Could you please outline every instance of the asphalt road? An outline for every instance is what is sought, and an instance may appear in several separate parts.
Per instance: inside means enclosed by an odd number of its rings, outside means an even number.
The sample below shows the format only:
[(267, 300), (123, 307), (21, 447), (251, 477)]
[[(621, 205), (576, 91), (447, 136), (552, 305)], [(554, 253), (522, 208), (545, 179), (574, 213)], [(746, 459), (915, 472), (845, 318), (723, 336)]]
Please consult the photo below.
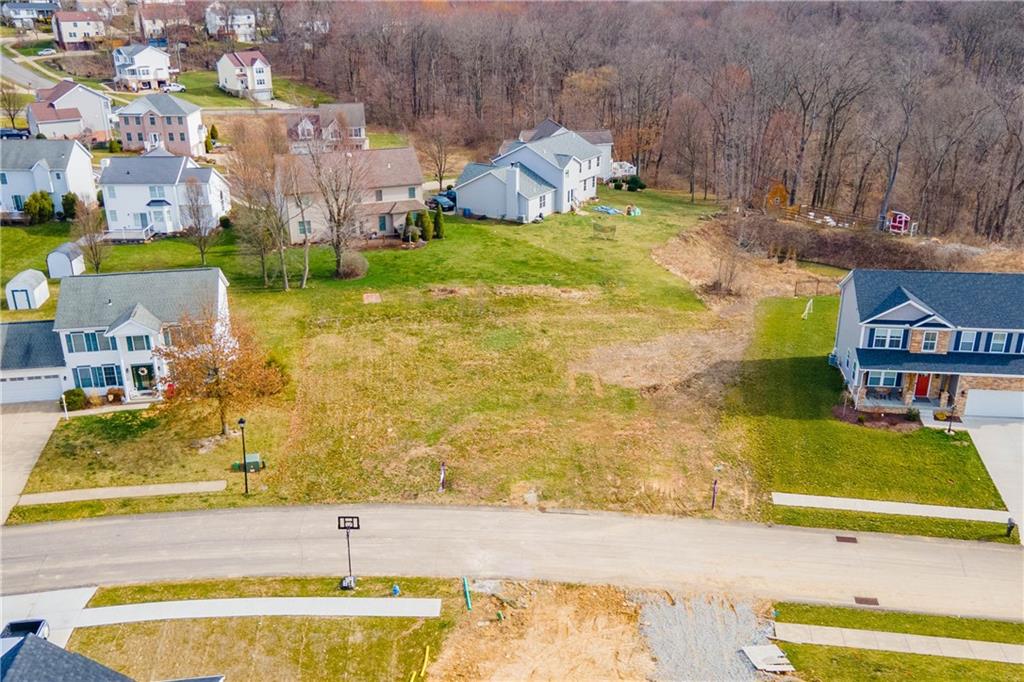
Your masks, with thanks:
[(55, 81), (39, 76), (33, 71), (13, 61), (10, 57), (5, 54), (0, 54), (0, 75), (18, 84), (31, 89), (47, 88), (55, 85)]
[(882, 607), (932, 613), (1024, 620), (1024, 552), (1020, 546), (862, 534), (856, 544), (838, 543), (829, 531), (692, 519), (629, 516), (609, 513), (550, 513), (490, 508), (364, 505), (249, 509), (148, 515), (9, 527), (0, 530), (2, 592), (6, 594), (97, 584), (260, 575), (342, 575), (346, 564), (344, 534), (337, 530), (337, 514), (359, 514), (363, 528), (352, 535), (355, 574), (500, 577), (666, 588), (687, 592), (724, 592), (748, 596), (853, 604), (854, 597), (876, 597)]

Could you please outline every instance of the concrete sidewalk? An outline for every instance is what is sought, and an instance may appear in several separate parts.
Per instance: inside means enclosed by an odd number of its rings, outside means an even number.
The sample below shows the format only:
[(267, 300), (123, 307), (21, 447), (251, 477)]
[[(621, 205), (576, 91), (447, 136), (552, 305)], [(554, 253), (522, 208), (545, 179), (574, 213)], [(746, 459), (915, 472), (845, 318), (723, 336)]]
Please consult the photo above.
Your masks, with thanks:
[(49, 641), (61, 647), (65, 646), (78, 622), (83, 609), (95, 593), (96, 587), (80, 588), (5, 596), (0, 599), (0, 614), (4, 623), (12, 620), (33, 619), (46, 619), (50, 626)]
[(978, 509), (860, 499), (773, 492), (771, 497), (774, 505), (785, 506), (804, 507), (900, 515), (990, 522), (1005, 524), (1010, 516), (1010, 511)]
[(201, 493), (218, 492), (225, 490), (228, 483), (224, 480), (161, 484), (91, 488), (27, 494), (19, 496), (18, 504), (23, 506), (93, 500)]
[(1020, 645), (908, 634), (777, 622), (775, 626), (775, 639), (787, 642), (844, 647), (990, 661), (1017, 664), (1024, 664), (1024, 646)]

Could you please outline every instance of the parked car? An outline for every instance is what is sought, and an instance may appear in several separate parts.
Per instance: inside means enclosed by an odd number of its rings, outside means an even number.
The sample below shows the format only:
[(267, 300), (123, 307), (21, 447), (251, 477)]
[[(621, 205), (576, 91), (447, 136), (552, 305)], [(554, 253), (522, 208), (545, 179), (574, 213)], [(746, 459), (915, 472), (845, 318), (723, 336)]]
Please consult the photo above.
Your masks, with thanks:
[(165, 85), (162, 89), (163, 92), (185, 92), (187, 87), (182, 84), (178, 83), (172, 83)]
[(52, 56), (57, 54), (57, 50), (53, 48), (45, 48), (38, 51), (37, 54), (39, 56)]
[(35, 635), (43, 639), (47, 639), (50, 633), (50, 629), (46, 620), (42, 619), (29, 619), (25, 620), (17, 620), (8, 622), (0, 633), (0, 638), (22, 638), (30, 634)]
[(427, 207), (431, 209), (436, 209), (439, 204), (441, 206), (441, 210), (445, 212), (452, 211), (455, 209), (455, 204), (446, 196), (442, 194), (438, 194), (428, 199), (426, 202)]
[(30, 136), (30, 131), (25, 129), (9, 128), (0, 128), (0, 139), (28, 139)]

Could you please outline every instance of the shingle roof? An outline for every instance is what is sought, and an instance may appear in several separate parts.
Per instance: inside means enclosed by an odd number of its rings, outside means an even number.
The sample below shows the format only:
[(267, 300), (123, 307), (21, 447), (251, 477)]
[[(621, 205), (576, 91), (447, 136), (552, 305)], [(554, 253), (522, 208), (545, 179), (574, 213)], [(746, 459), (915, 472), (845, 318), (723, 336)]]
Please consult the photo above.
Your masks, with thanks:
[(12, 9), (33, 9), (39, 11), (55, 11), (59, 9), (59, 5), (56, 3), (42, 2), (8, 2), (3, 4)]
[(137, 98), (131, 103), (120, 108), (115, 113), (119, 115), (142, 115), (152, 112), (162, 116), (188, 115), (201, 109), (199, 106), (187, 101), (166, 93), (158, 93)]
[(67, 121), (81, 119), (81, 114), (79, 110), (73, 107), (67, 108), (56, 108), (51, 102), (33, 102), (28, 105), (28, 108), (37, 122), (48, 122)]
[[(28, 140), (4, 140), (0, 148), (0, 168), (7, 170), (30, 170), (39, 160), (44, 159), (52, 170), (66, 170), (72, 151), (76, 145), (82, 146), (76, 140), (48, 140), (30, 139)], [(83, 147), (81, 148), (91, 157), (90, 153)]]
[(176, 184), (179, 180), (186, 165), (187, 157), (171, 155), (162, 155), (149, 154), (139, 157), (114, 157), (109, 159), (109, 163), (103, 168), (99, 181), (101, 185), (112, 184)]
[(913, 353), (906, 350), (873, 349), (857, 348), (857, 360), (861, 369), (890, 370), (920, 373), (944, 373), (1024, 376), (1024, 355), (1009, 353), (978, 353), (952, 352), (944, 354), (932, 353)]
[(172, 20), (179, 21), (188, 21), (188, 15), (184, 5), (165, 3), (156, 4), (140, 5), (138, 9), (139, 16), (144, 20), (168, 22)]
[(494, 164), (484, 163), (477, 163), (473, 162), (467, 164), (460, 175), (455, 184), (456, 187), (466, 183), (497, 168)]
[(855, 285), (858, 309), (862, 322), (911, 299), (923, 304), (955, 326), (969, 328), (1024, 329), (1024, 273), (977, 273), (897, 270), (859, 270), (853, 270), (852, 279)]
[(76, 682), (132, 682), (132, 679), (79, 654), (73, 653), (34, 635), (29, 634), (7, 651), (2, 658), (2, 682), (29, 682), (74, 680)]
[(103, 20), (100, 16), (92, 12), (82, 11), (57, 11), (54, 15), (58, 22), (71, 21), (102, 22)]
[(69, 79), (64, 79), (51, 88), (41, 89), (36, 91), (37, 99), (44, 102), (53, 102), (76, 89), (81, 89), (87, 91), (92, 94), (103, 98), (109, 100), (109, 97), (93, 89)]
[(53, 320), (18, 322), (0, 324), (0, 369), (9, 370), (28, 369), (64, 366), (64, 360), (59, 335), (53, 331)]
[(219, 268), (195, 268), (191, 269), (149, 271), (94, 275), (82, 275), (63, 279), (53, 329), (75, 329), (89, 327), (109, 327), (134, 311), (140, 303), (156, 320), (166, 323), (175, 323), (185, 314), (196, 316), (217, 313), (218, 282), (223, 276)]
[[(519, 187), (519, 193), (529, 199), (555, 190), (555, 188), (541, 177), (520, 163), (516, 167), (520, 170)], [(504, 183), (508, 181), (509, 166), (500, 166), (492, 164), (471, 163), (466, 166), (456, 183), (456, 188), (486, 173), (491, 173)]]
[(332, 120), (342, 118), (348, 127), (365, 127), (365, 108), (363, 103), (333, 103), (329, 104), (322, 104), (315, 108), (310, 108), (285, 111), (285, 121), (290, 137), (297, 139), (296, 127), (307, 118), (313, 125), (315, 130), (319, 132), (322, 126), (328, 126)]
[(250, 66), (258, 59), (269, 65), (269, 61), (260, 50), (256, 50), (239, 51), (225, 53), (225, 55), (234, 66)]
[[(568, 129), (553, 119), (548, 117), (535, 128), (521, 130), (517, 141), (526, 142), (539, 140), (559, 133)], [(573, 131), (592, 144), (613, 144), (613, 139), (611, 131), (607, 129), (597, 129), (581, 130), (577, 129)], [(510, 141), (506, 141), (502, 147), (506, 147)]]
[(5, 287), (28, 287), (33, 288), (46, 281), (46, 277), (41, 271), (34, 269), (27, 269), (18, 273), (8, 281)]
[(109, 324), (109, 329), (115, 329), (128, 322), (133, 322), (154, 331), (159, 331), (163, 322), (140, 303), (138, 303), (132, 308), (126, 311), (119, 317)]
[(601, 144), (613, 144), (613, 137), (611, 131), (607, 129), (595, 129), (593, 130), (578, 130), (576, 131), (579, 135), (592, 144), (596, 145)]
[(79, 246), (74, 242), (65, 242), (52, 250), (51, 253), (59, 253), (64, 255), (73, 260), (78, 257), (83, 255)]
[(573, 131), (564, 131), (534, 141), (513, 143), (509, 147), (505, 154), (524, 146), (529, 148), (557, 167), (564, 168), (573, 157), (584, 160), (600, 155), (600, 150)]
[[(365, 167), (364, 188), (369, 189), (389, 187), (423, 185), (423, 177), (416, 151), (411, 147), (327, 152), (323, 156), (324, 164), (339, 163), (343, 155), (351, 154), (354, 159)], [(276, 165), (279, 174), (285, 164), (290, 162), (297, 165), (301, 172), (296, 175), (300, 192), (311, 193), (318, 191), (311, 176), (312, 162), (309, 155), (303, 154), (277, 156)]]
[(120, 52), (126, 56), (133, 57), (143, 51), (149, 49), (153, 49), (162, 53), (169, 58), (169, 54), (159, 48), (145, 44), (132, 44), (116, 48), (114, 52)]

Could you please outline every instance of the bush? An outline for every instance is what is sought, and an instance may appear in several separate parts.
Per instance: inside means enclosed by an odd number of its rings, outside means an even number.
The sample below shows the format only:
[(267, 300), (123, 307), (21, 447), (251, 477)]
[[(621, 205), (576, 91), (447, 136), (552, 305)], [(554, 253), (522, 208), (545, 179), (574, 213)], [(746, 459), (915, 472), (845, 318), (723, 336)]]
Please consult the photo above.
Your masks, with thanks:
[(119, 403), (123, 402), (125, 396), (125, 392), (123, 388), (116, 387), (112, 387), (107, 389), (107, 399), (109, 403)]
[(80, 410), (85, 408), (87, 404), (87, 397), (83, 389), (79, 388), (74, 388), (68, 390), (63, 393), (64, 401), (68, 410), (71, 411)]
[(115, 138), (110, 141), (109, 146), (109, 152), (113, 153), (117, 153), (122, 152), (123, 148), (120, 140)]
[(209, 132), (204, 141), (204, 145), (206, 153), (210, 153), (213, 150), (214, 144)]
[(64, 218), (68, 220), (74, 220), (76, 216), (77, 197), (73, 192), (68, 192), (62, 196), (62, 206)]
[(862, 425), (866, 423), (866, 419), (865, 415), (861, 414), (857, 416), (857, 423)]
[(219, 140), (219, 132), (216, 125), (217, 124), (213, 124), (209, 131), (209, 137), (213, 140)]
[(28, 197), (24, 204), (24, 210), (29, 217), (31, 224), (36, 224), (48, 221), (53, 217), (54, 211), (53, 202), (49, 194), (41, 190), (33, 193)]
[(98, 190), (96, 194), (97, 202), (98, 206), (102, 208), (104, 205), (104, 200), (102, 190)]
[(646, 189), (646, 184), (642, 181), (638, 175), (631, 175), (627, 180), (627, 190), (633, 192), (640, 190)]
[(361, 278), (367, 274), (369, 265), (367, 260), (361, 253), (354, 251), (347, 251), (342, 255), (341, 264), (341, 273), (343, 279), (356, 279)]
[(433, 229), (433, 237), (437, 239), (445, 239), (444, 215), (439, 204), (434, 212)]
[(912, 422), (920, 420), (920, 413), (918, 409), (912, 407), (908, 409), (905, 415), (906, 419)]
[(39, 139), (43, 140), (48, 139), (46, 135), (42, 133), (37, 133), (35, 137), (35, 139)]
[(429, 211), (423, 211), (418, 214), (418, 220), (420, 215), (422, 216), (421, 239), (426, 242), (430, 241), (434, 235), (434, 221)]
[(621, 180), (615, 180), (613, 183), (613, 188), (616, 190), (622, 190), (623, 186), (623, 184)]
[(220, 228), (224, 230), (231, 229), (232, 225), (231, 218), (227, 215), (222, 215), (219, 219)]

